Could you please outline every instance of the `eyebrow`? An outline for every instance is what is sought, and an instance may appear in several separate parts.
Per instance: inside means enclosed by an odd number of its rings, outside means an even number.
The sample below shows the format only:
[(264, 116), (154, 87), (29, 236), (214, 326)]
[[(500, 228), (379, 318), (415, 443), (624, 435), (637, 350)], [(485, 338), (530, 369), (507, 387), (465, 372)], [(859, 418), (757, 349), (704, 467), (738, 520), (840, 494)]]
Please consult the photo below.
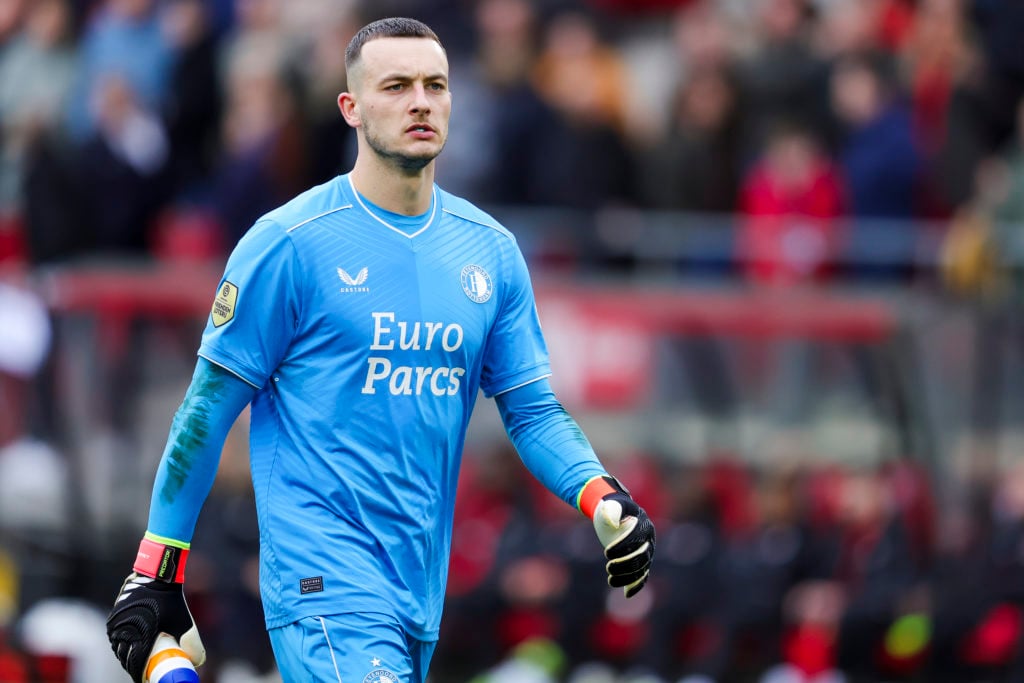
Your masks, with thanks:
[[(417, 80), (418, 77), (407, 75), (409, 74), (395, 72), (395, 73), (386, 74), (379, 79), (379, 82), (396, 81), (408, 81)], [(423, 77), (423, 80), (432, 81), (448, 81), (448, 76), (442, 72), (438, 72), (433, 74), (429, 74)]]

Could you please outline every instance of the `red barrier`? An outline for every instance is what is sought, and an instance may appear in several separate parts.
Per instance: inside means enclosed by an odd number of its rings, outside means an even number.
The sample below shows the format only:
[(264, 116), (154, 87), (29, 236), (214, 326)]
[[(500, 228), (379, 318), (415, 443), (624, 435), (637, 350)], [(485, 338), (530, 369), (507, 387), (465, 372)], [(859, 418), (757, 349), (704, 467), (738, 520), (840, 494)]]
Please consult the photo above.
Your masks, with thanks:
[[(892, 305), (881, 298), (865, 299), (822, 290), (772, 289), (695, 290), (684, 286), (655, 288), (623, 284), (542, 283), (537, 286), (538, 305), (564, 400), (612, 409), (634, 407), (647, 395), (655, 370), (654, 345), (657, 338), (702, 335), (753, 337), (758, 338), (789, 337), (841, 342), (880, 342), (891, 334), (898, 318)], [(114, 358), (122, 351), (128, 322), (136, 318), (201, 320), (208, 316), (221, 272), (220, 268), (165, 263), (154, 266), (131, 266), (103, 264), (52, 269), (41, 273), (40, 290), (55, 313), (88, 314), (97, 316), (106, 352)]]
[[(684, 286), (655, 288), (618, 284), (593, 285), (548, 283), (537, 286), (538, 305), (543, 315), (545, 309), (569, 306), (586, 317), (654, 333), (683, 335), (704, 334), (751, 336), (790, 336), (843, 341), (879, 341), (890, 335), (897, 321), (891, 304), (879, 298), (857, 298), (839, 293), (816, 290), (688, 290)], [(209, 312), (221, 270), (194, 266), (129, 266), (102, 264), (59, 268), (43, 271), (40, 284), (42, 292), (54, 312), (159, 317), (205, 317)]]

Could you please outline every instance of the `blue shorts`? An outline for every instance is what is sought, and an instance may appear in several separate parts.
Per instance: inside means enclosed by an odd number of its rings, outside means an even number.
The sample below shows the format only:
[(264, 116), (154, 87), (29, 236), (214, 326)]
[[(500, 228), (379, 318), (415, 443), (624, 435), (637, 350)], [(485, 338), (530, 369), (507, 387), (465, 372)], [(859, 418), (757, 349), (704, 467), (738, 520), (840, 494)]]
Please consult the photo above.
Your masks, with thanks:
[(279, 671), (284, 683), (424, 683), (436, 642), (416, 640), (410, 637), (393, 617), (382, 614), (355, 613), (305, 618), (291, 624), (268, 630)]

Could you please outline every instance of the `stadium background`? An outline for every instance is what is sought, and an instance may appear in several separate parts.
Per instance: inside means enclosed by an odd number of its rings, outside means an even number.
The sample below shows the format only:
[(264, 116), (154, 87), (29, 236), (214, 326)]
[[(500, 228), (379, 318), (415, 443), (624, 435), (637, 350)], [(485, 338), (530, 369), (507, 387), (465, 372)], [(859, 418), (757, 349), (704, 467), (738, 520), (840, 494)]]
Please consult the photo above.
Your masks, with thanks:
[[(343, 45), (362, 22), (388, 14), (417, 16), (434, 26), (449, 49), (455, 100), (451, 138), (437, 169), (441, 185), (477, 200), (516, 233), (531, 264), (560, 394), (614, 474), (619, 472), (659, 524), (659, 553), (650, 587), (629, 603), (605, 586), (592, 530), (532, 482), (509, 448), (491, 403), (481, 400), (471, 428), (457, 517), (448, 606), (433, 682), (1017, 681), (1022, 679), (1024, 468), (1019, 266), (1024, 208), (1024, 8), (1011, 0), (0, 0), (0, 682), (125, 681), (106, 645), (102, 621), (144, 527), (151, 480), (174, 409), (184, 390), (224, 255), (255, 217), (295, 192), (347, 168), (353, 143), (333, 104), (344, 85)], [(235, 683), (275, 680), (256, 595), (256, 541), (242, 420), (232, 435), (194, 542), (189, 591), (210, 656), (202, 680)]]

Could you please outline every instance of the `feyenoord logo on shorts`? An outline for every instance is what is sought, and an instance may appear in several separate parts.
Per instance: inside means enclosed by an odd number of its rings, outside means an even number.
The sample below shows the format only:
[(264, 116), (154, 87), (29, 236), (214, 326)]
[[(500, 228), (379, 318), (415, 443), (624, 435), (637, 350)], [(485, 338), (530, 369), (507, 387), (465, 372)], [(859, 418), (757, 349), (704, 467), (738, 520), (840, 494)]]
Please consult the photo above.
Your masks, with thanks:
[(484, 303), (490, 299), (493, 289), (491, 278), (485, 269), (475, 264), (471, 264), (464, 267), (461, 272), (461, 281), (464, 292), (471, 300), (477, 303)]
[(362, 683), (398, 683), (398, 677), (387, 669), (377, 669), (372, 671), (363, 679)]

